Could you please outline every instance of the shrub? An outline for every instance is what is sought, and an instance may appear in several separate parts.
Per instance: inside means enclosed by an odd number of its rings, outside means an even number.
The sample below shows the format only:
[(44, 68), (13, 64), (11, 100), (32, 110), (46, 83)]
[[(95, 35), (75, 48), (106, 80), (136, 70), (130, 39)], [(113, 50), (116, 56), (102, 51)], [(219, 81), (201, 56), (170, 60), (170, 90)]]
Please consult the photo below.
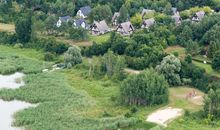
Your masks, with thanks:
[(46, 52), (44, 55), (44, 60), (47, 61), (53, 61), (55, 59), (55, 55), (54, 54), (50, 52)]
[(70, 66), (74, 66), (74, 65), (82, 63), (81, 49), (78, 47), (74, 45), (75, 46), (70, 47), (64, 55), (64, 58), (66, 66), (68, 66), (68, 69)]

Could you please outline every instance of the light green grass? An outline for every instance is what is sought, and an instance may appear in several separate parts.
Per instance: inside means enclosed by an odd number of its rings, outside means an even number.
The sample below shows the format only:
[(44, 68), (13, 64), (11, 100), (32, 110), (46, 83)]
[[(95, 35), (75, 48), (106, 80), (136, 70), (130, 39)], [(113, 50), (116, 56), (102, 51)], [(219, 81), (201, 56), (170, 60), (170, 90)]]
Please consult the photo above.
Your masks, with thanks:
[(11, 47), (13, 46), (0, 45), (0, 53), (9, 54), (18, 55), (26, 57), (35, 59), (39, 60), (43, 60), (44, 56), (43, 52), (41, 51), (37, 51), (34, 49), (19, 48)]
[(170, 46), (166, 48), (165, 51), (166, 53), (170, 54), (174, 54), (176, 52), (179, 54), (179, 58), (182, 59), (184, 59), (186, 55), (186, 51), (185, 48), (184, 48), (180, 46)]
[(90, 41), (93, 41), (97, 43), (102, 43), (107, 41), (110, 37), (110, 33), (108, 33), (103, 35), (97, 36), (90, 35), (90, 39), (89, 37)]
[(205, 69), (206, 73), (212, 76), (215, 76), (220, 78), (220, 72), (218, 72), (212, 69), (212, 66), (209, 64), (205, 64), (200, 62), (194, 61), (192, 62), (197, 66), (202, 68)]

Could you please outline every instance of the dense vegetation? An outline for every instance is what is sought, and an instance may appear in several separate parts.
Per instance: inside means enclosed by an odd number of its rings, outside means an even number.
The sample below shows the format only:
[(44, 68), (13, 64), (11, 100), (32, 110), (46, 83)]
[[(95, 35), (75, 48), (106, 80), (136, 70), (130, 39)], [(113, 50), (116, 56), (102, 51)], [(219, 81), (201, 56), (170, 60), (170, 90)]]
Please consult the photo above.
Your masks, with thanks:
[[(18, 126), (24, 126), (30, 129), (36, 130), (43, 129), (45, 130), (54, 129), (66, 130), (75, 128), (81, 130), (92, 129), (109, 130), (133, 128), (145, 127), (150, 128), (154, 126), (153, 124), (143, 123), (145, 116), (157, 108), (169, 103), (169, 92), (170, 88), (177, 88), (180, 86), (188, 86), (198, 89), (207, 94), (204, 101), (203, 110), (193, 113), (185, 111), (186, 115), (173, 123), (168, 129), (175, 129), (179, 126), (188, 129), (197, 129), (196, 124), (201, 128), (208, 129), (219, 127), (219, 117), (220, 113), (219, 106), (219, 92), (220, 87), (219, 83), (220, 73), (220, 15), (218, 12), (220, 9), (220, 0), (214, 0), (107, 0), (5, 0), (0, 0), (0, 22), (15, 25), (14, 31), (6, 32), (0, 32), (0, 44), (5, 44), (0, 46), (0, 74), (9, 74), (20, 70), (28, 75), (25, 77), (26, 85), (18, 90), (0, 90), (0, 98), (7, 100), (17, 99), (39, 104), (36, 108), (28, 109), (17, 114), (15, 124)], [(78, 19), (77, 12), (82, 6), (89, 6), (93, 9), (85, 20), (89, 25), (96, 21), (100, 21), (105, 20), (112, 30), (116, 28), (112, 25), (112, 17), (115, 12), (119, 12), (118, 23), (129, 21), (134, 25), (135, 31), (129, 36), (123, 36), (114, 31), (101, 36), (92, 36), (89, 30), (80, 27), (78, 28), (74, 26), (73, 22)], [(41, 73), (43, 69), (50, 69), (55, 62), (59, 65), (63, 65), (64, 70), (46, 73)], [(148, 28), (141, 28), (142, 21), (149, 18), (154, 18), (156, 23)], [(172, 16), (174, 12), (172, 7), (176, 7), (181, 19), (181, 24), (177, 25)], [(198, 11), (204, 11), (205, 15), (203, 19), (196, 22), (191, 20)], [(71, 19), (64, 23), (59, 28), (57, 25), (59, 18), (67, 15)], [(141, 74), (129, 75), (126, 73), (126, 68), (138, 70)], [(144, 9), (150, 9), (155, 11), (142, 16), (141, 11)], [(183, 48), (183, 50), (174, 49), (173, 51), (169, 51), (173, 46)], [(82, 47), (78, 47), (79, 43), (87, 43)], [(179, 107), (184, 107), (184, 105), (176, 105)]]

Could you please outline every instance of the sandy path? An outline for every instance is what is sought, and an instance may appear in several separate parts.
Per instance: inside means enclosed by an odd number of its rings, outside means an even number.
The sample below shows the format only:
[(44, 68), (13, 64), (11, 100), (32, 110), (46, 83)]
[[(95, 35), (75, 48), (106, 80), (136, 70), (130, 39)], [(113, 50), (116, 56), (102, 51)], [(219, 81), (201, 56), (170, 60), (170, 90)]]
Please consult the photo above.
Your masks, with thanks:
[(168, 107), (169, 108), (162, 109), (155, 112), (148, 116), (148, 117), (146, 121), (155, 123), (166, 127), (169, 122), (182, 115), (183, 114), (183, 110), (178, 108), (174, 108)]

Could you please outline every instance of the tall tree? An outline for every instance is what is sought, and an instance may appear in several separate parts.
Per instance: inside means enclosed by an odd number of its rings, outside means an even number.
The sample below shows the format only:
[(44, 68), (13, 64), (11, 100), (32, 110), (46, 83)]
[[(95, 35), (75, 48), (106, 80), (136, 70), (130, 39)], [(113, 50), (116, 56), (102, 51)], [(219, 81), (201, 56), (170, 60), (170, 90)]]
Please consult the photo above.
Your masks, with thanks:
[(118, 18), (118, 22), (121, 23), (122, 23), (127, 21), (129, 16), (128, 11), (125, 5), (121, 5), (123, 6), (121, 7), (119, 12), (120, 14), (120, 16)]
[(172, 55), (171, 55), (164, 57), (160, 65), (156, 66), (156, 70), (162, 74), (164, 75), (167, 80), (169, 84), (174, 86), (176, 85), (180, 85), (181, 83), (180, 75), (179, 75), (181, 68), (181, 63), (179, 59)]
[(23, 43), (25, 43), (29, 42), (31, 38), (32, 28), (32, 21), (31, 14), (29, 13), (26, 18), (21, 18), (16, 22), (15, 27), (16, 35), (19, 41)]
[(136, 75), (137, 74), (131, 75), (126, 79), (123, 82), (120, 90), (122, 99), (125, 104), (130, 105), (148, 105), (159, 104), (164, 103), (168, 101), (168, 84), (164, 77), (156, 72), (155, 70), (151, 69), (147, 69), (147, 70), (140, 74)]

